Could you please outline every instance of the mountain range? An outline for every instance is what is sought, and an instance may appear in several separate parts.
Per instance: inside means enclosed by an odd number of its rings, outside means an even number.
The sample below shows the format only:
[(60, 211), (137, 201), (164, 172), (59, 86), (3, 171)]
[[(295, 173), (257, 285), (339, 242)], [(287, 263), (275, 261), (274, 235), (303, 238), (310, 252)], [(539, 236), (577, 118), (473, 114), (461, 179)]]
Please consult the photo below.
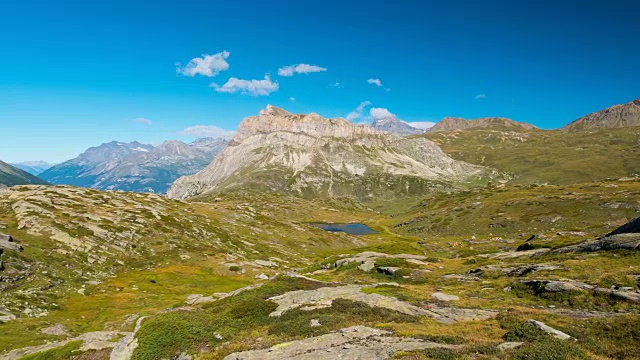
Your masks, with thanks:
[[(600, 143), (597, 135), (578, 135), (566, 137), (560, 133), (640, 127), (640, 98), (628, 103), (617, 105), (586, 115), (555, 131), (542, 131), (533, 125), (499, 117), (488, 117), (469, 120), (457, 117), (446, 117), (426, 131), (415, 128), (393, 116), (375, 120), (369, 125), (352, 126), (338, 119), (323, 119), (318, 114), (295, 115), (271, 106), (261, 112), (261, 120), (272, 124), (266, 128), (250, 124), (256, 120), (244, 122), (229, 151), (224, 158), (235, 164), (221, 162), (215, 166), (223, 166), (218, 171), (211, 162), (215, 156), (227, 146), (228, 140), (205, 138), (188, 144), (178, 141), (167, 141), (157, 146), (137, 142), (125, 143), (115, 141), (90, 148), (76, 158), (57, 165), (52, 165), (42, 161), (15, 163), (11, 171), (4, 165), (7, 175), (3, 179), (6, 184), (54, 183), (96, 188), (144, 192), (165, 193), (179, 177), (194, 174), (208, 167), (207, 171), (193, 178), (181, 180), (176, 189), (184, 182), (194, 181), (185, 194), (200, 193), (211, 186), (219, 189), (237, 187), (244, 183), (305, 192), (339, 195), (352, 194), (351, 189), (361, 196), (372, 186), (363, 174), (381, 173), (394, 179), (399, 173), (415, 178), (435, 180), (433, 169), (425, 172), (414, 167), (429, 157), (442, 158), (431, 144), (422, 148), (428, 155), (418, 155), (413, 148), (407, 155), (406, 145), (401, 145), (397, 137), (417, 136), (434, 140), (453, 158), (484, 166), (497, 166), (497, 170), (504, 173), (506, 167), (475, 160), (476, 155), (489, 160), (500, 144), (488, 146), (478, 145), (485, 150), (465, 153), (464, 141), (477, 142), (468, 137), (480, 136), (481, 132), (467, 132), (461, 138), (435, 135), (455, 131), (486, 130), (500, 132), (481, 135), (494, 137), (506, 132), (527, 133), (527, 138), (544, 140), (554, 136), (554, 145), (566, 144), (569, 148), (557, 147), (558, 153), (547, 165), (565, 158), (565, 167), (575, 162), (576, 172), (589, 173), (580, 169), (580, 163), (566, 160), (573, 154), (570, 144), (589, 136), (598, 138), (586, 147)], [(377, 152), (398, 151), (409, 158), (411, 165), (396, 163), (388, 163), (388, 155)], [(263, 159), (258, 161), (256, 153), (239, 160), (233, 151), (250, 151), (263, 151)], [(246, 139), (254, 135), (266, 136), (266, 133), (290, 134), (286, 136), (271, 136), (267, 142), (247, 145), (251, 141), (262, 141), (258, 138)], [(285, 181), (262, 178), (270, 171), (289, 180)], [(498, 161), (508, 161), (519, 153), (506, 151)], [(346, 151), (346, 161), (335, 158), (335, 151)], [(15, 167), (43, 179), (17, 174)], [(345, 140), (352, 138), (363, 142), (347, 145)], [(251, 173), (247, 178), (239, 174), (234, 175), (235, 170)], [(624, 173), (634, 173), (634, 166), (626, 166)], [(515, 146), (531, 143), (521, 138)], [(363, 155), (362, 149), (373, 150), (374, 154)], [(558, 171), (538, 173), (561, 176)], [(341, 161), (345, 163), (344, 168), (335, 169)], [(331, 141), (335, 131), (341, 134)], [(174, 190), (171, 194), (178, 194), (184, 190)], [(296, 139), (291, 130), (302, 137)], [(278, 172), (286, 168), (286, 176)], [(320, 166), (322, 156), (326, 165)], [(422, 159), (413, 164), (417, 157)], [(218, 175), (204, 175), (213, 172)], [(350, 184), (343, 187), (336, 184)], [(417, 140), (407, 140), (409, 144)], [(317, 148), (322, 143), (325, 148)], [(447, 178), (444, 183), (452, 183)]]
[(362, 199), (378, 197), (386, 194), (405, 195), (427, 191), (431, 188), (440, 188), (480, 182), (495, 174), (489, 169), (454, 160), (448, 156), (436, 145), (425, 138), (403, 138), (385, 133), (365, 125), (358, 125), (339, 118), (327, 119), (315, 114), (292, 114), (282, 109), (269, 105), (256, 116), (246, 118), (242, 121), (234, 138), (209, 166), (195, 175), (179, 178), (166, 195), (175, 198), (184, 198), (207, 192), (241, 188), (264, 189), (287, 192), (305, 196), (327, 196), (331, 197), (352, 196)]
[(418, 129), (400, 120), (393, 116), (389, 116), (381, 119), (376, 119), (372, 122), (371, 127), (382, 132), (390, 133), (402, 136), (412, 135), (424, 133), (424, 130)]
[(48, 184), (47, 182), (27, 172), (4, 162), (0, 161), (0, 188), (6, 187), (10, 187), (15, 185), (36, 184)]
[(427, 131), (431, 133), (455, 130), (460, 130), (480, 128), (492, 128), (508, 130), (529, 130), (536, 129), (536, 126), (523, 122), (517, 122), (507, 118), (491, 117), (469, 120), (457, 117), (445, 117)]
[(126, 143), (114, 141), (90, 148), (75, 158), (54, 166), (40, 174), (41, 178), (54, 184), (63, 184), (107, 190), (116, 190), (159, 193), (164, 193), (175, 179), (181, 176), (192, 174), (200, 170), (210, 163), (217, 153), (226, 146), (228, 140), (220, 139), (202, 138), (189, 144), (179, 141), (166, 141), (157, 146), (134, 142)]
[[(244, 118), (232, 140), (201, 139), (189, 144), (170, 140), (159, 145), (113, 142), (91, 148), (78, 157), (46, 171), (88, 186), (159, 192), (150, 185), (166, 185), (190, 163), (195, 174), (178, 178), (165, 196), (124, 191), (103, 191), (63, 185), (19, 185), (0, 191), (0, 359), (108, 359), (389, 359), (393, 358), (500, 359), (640, 359), (636, 329), (640, 328), (640, 235), (637, 227), (640, 205), (640, 129), (626, 111), (622, 128), (618, 111), (598, 118), (601, 126), (573, 131), (543, 130), (502, 119), (444, 121), (442, 130), (400, 137), (390, 131), (404, 128), (392, 119), (375, 127), (312, 114), (294, 114), (270, 105), (256, 116)], [(40, 180), (0, 161), (0, 173), (18, 178), (8, 185)], [(209, 160), (195, 160), (207, 152)]]
[(11, 165), (15, 167), (25, 171), (33, 175), (37, 176), (48, 169), (55, 165), (44, 161), (24, 161), (26, 162), (11, 163)]

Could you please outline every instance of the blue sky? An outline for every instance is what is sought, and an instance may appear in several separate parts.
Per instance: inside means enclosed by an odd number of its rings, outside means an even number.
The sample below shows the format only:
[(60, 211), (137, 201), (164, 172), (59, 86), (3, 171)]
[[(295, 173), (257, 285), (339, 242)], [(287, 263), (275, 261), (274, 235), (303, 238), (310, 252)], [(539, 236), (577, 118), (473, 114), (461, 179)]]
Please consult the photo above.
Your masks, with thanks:
[[(88, 147), (113, 140), (155, 143), (168, 139), (192, 140), (181, 131), (197, 125), (233, 130), (244, 117), (255, 114), (269, 103), (296, 112), (316, 112), (329, 117), (345, 117), (366, 100), (372, 104), (363, 110), (364, 117), (371, 107), (384, 108), (405, 121), (436, 121), (445, 116), (478, 117), (500, 115), (546, 128), (557, 128), (584, 114), (640, 97), (640, 24), (640, 5), (627, 1), (405, 1), (202, 1), (161, 1), (155, 4), (139, 1), (23, 1), (3, 2), (0, 17), (0, 157), (4, 161), (44, 160), (57, 162), (72, 158)], [(215, 61), (219, 73), (184, 69), (193, 58), (224, 53), (228, 68)], [(313, 65), (327, 70), (280, 77), (278, 69), (295, 64)], [(264, 95), (243, 94), (238, 88), (247, 85), (243, 80), (263, 80), (255, 90)], [(378, 78), (382, 86), (367, 82)]]

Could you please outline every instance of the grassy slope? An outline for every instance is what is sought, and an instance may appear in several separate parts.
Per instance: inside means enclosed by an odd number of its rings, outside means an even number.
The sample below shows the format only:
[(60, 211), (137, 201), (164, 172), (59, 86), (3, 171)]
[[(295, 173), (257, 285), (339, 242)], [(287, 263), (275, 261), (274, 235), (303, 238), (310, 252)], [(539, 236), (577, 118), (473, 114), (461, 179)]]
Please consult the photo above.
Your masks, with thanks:
[[(467, 345), (460, 353), (424, 351), (411, 354), (420, 358), (536, 358), (565, 359), (581, 354), (598, 358), (640, 356), (634, 344), (640, 335), (632, 329), (640, 324), (640, 306), (586, 293), (548, 297), (540, 296), (518, 285), (520, 280), (569, 278), (606, 287), (615, 284), (637, 288), (635, 274), (640, 273), (640, 254), (625, 252), (603, 252), (594, 257), (572, 254), (502, 260), (481, 258), (477, 254), (513, 250), (533, 233), (540, 237), (529, 242), (537, 247), (557, 247), (605, 233), (636, 214), (640, 198), (640, 183), (636, 181), (608, 181), (569, 186), (511, 186), (479, 189), (452, 194), (434, 194), (414, 204), (408, 212), (406, 202), (369, 204), (382, 213), (371, 212), (370, 224), (383, 233), (379, 236), (390, 241), (344, 250), (323, 252), (328, 258), (309, 267), (307, 271), (319, 270), (322, 264), (331, 264), (337, 257), (329, 255), (367, 251), (424, 254), (430, 258), (426, 267), (399, 260), (378, 260), (378, 266), (396, 266), (403, 269), (394, 276), (362, 272), (352, 265), (315, 275), (317, 279), (337, 283), (376, 283), (392, 281), (399, 283), (400, 287), (381, 287), (366, 290), (391, 296), (419, 305), (430, 302), (430, 294), (436, 290), (461, 297), (451, 305), (471, 308), (494, 309), (502, 313), (495, 319), (443, 325), (430, 319), (390, 318), (390, 313), (370, 315), (377, 310), (362, 305), (339, 302), (329, 309), (311, 312), (296, 311), (281, 319), (272, 319), (265, 316), (274, 306), (264, 298), (285, 292), (286, 288), (305, 289), (319, 284), (295, 285), (295, 279), (280, 278), (266, 288), (245, 293), (242, 297), (212, 304), (191, 321), (182, 321), (193, 315), (161, 315), (143, 326), (140, 348), (135, 356), (144, 358), (143, 354), (167, 356), (206, 349), (199, 359), (218, 359), (234, 351), (266, 347), (282, 342), (329, 331), (336, 328), (358, 324), (367, 324), (390, 329), (401, 335), (419, 337), (439, 342)], [(562, 270), (527, 274), (521, 277), (511, 277), (489, 272), (481, 276), (480, 281), (463, 282), (442, 277), (449, 274), (466, 274), (469, 270), (486, 265), (513, 266), (541, 262), (559, 264)], [(530, 317), (543, 321), (578, 338), (578, 344), (561, 343), (521, 325)], [(550, 306), (579, 310), (627, 312), (631, 314), (613, 319), (584, 320), (556, 314), (544, 310)], [(504, 353), (496, 352), (495, 345), (506, 340), (528, 342), (524, 348)], [(255, 308), (256, 313), (237, 312), (245, 302)], [(324, 326), (320, 328), (308, 327), (311, 318), (319, 318)], [(189, 342), (181, 343), (175, 339), (176, 332), (188, 334)], [(207, 330), (225, 333), (223, 342), (212, 337)], [(506, 227), (492, 228), (487, 224), (508, 220)], [(585, 234), (556, 234), (568, 230), (585, 230)], [(411, 219), (420, 219), (410, 225), (396, 226)], [(618, 322), (628, 324), (626, 329), (615, 327)], [(515, 290), (506, 292), (501, 289), (510, 286)], [(468, 241), (473, 234), (476, 242)]]
[(522, 132), (507, 132), (503, 130), (478, 129), (430, 134), (424, 135), (440, 145), (444, 151), (454, 158), (476, 164), (492, 167), (512, 175), (511, 183), (525, 184), (530, 183), (569, 184), (612, 178), (616, 178), (640, 174), (640, 127), (575, 132), (549, 131), (538, 130)]
[[(228, 291), (256, 281), (253, 277), (258, 272), (276, 273), (287, 269), (250, 269), (244, 275), (225, 268), (226, 254), (243, 252), (249, 259), (273, 255), (292, 262), (288, 266), (314, 271), (337, 255), (371, 250), (392, 253), (426, 254), (429, 258), (426, 267), (395, 260), (378, 261), (380, 266), (399, 266), (403, 270), (394, 276), (363, 272), (351, 265), (315, 276), (322, 280), (345, 283), (399, 282), (400, 287), (383, 287), (366, 290), (393, 296), (417, 305), (431, 302), (430, 294), (437, 290), (461, 297), (450, 305), (473, 308), (496, 309), (502, 313), (496, 319), (458, 323), (450, 325), (423, 318), (417, 319), (347, 301), (336, 301), (331, 308), (311, 312), (293, 311), (278, 319), (267, 317), (274, 305), (265, 298), (292, 290), (318, 288), (318, 283), (278, 276), (261, 288), (202, 307), (202, 311), (169, 313), (153, 316), (142, 325), (136, 359), (167, 358), (185, 351), (194, 354), (200, 352), (199, 359), (218, 359), (234, 351), (263, 347), (356, 324), (383, 327), (402, 335), (467, 346), (459, 353), (428, 351), (411, 354), (417, 358), (537, 358), (564, 359), (581, 354), (603, 358), (632, 358), (640, 356), (637, 347), (640, 306), (586, 293), (544, 297), (518, 286), (519, 280), (570, 278), (606, 287), (616, 284), (637, 288), (634, 276), (640, 273), (640, 254), (625, 252), (602, 252), (594, 256), (572, 254), (502, 260), (481, 258), (477, 254), (516, 249), (532, 233), (540, 236), (530, 242), (535, 246), (559, 246), (603, 234), (635, 215), (640, 205), (640, 183), (636, 181), (608, 181), (564, 186), (531, 186), (515, 185), (482, 188), (453, 193), (428, 194), (413, 201), (366, 203), (367, 207), (347, 200), (307, 200), (275, 194), (235, 193), (219, 197), (203, 196), (189, 203), (169, 201), (173, 220), (164, 224), (174, 241), (167, 249), (151, 240), (156, 256), (125, 259), (125, 265), (98, 285), (86, 285), (85, 295), (60, 292), (58, 306), (45, 318), (23, 318), (0, 326), (0, 346), (5, 349), (41, 343), (56, 337), (38, 334), (40, 328), (60, 322), (74, 334), (106, 328), (130, 330), (132, 325), (123, 324), (126, 314), (153, 315), (165, 308), (181, 305), (188, 294)], [(466, 274), (469, 270), (486, 265), (512, 266), (540, 262), (559, 264), (563, 269), (510, 277), (488, 272), (478, 281), (463, 282), (442, 277), (449, 274)], [(382, 233), (352, 240), (348, 235), (327, 233), (305, 226), (306, 221), (341, 222), (363, 221)], [(559, 343), (521, 325), (529, 317), (543, 321), (580, 339), (576, 344)], [(549, 306), (573, 309), (629, 312), (636, 315), (590, 320), (572, 318), (547, 311)], [(48, 246), (43, 238), (33, 237), (18, 229), (7, 211), (1, 220), (29, 248)], [(179, 233), (203, 225), (219, 237), (226, 236), (224, 246), (212, 248), (199, 237)], [(496, 352), (495, 345), (505, 340), (528, 341), (524, 348), (504, 353)], [(70, 274), (66, 281), (76, 289), (85, 282)], [(25, 251), (21, 256), (33, 256), (35, 261), (44, 261), (45, 256)], [(60, 214), (56, 219), (73, 228), (75, 223)], [(321, 319), (322, 327), (309, 327), (310, 319)], [(107, 196), (112, 193), (87, 190), (91, 196)], [(570, 230), (586, 231), (584, 235), (556, 233)], [(279, 250), (291, 251), (291, 256), (282, 255)], [(515, 289), (509, 292), (501, 290), (509, 285)], [(190, 255), (190, 259), (181, 259), (177, 254)], [(254, 243), (250, 247), (239, 240)]]
[[(30, 276), (13, 283), (1, 283), (0, 306), (19, 316), (17, 320), (0, 325), (0, 351), (41, 343), (57, 337), (37, 333), (38, 329), (57, 323), (63, 324), (74, 334), (102, 329), (106, 326), (117, 329), (129, 329), (132, 325), (124, 324), (125, 315), (150, 314), (182, 303), (189, 294), (211, 294), (215, 292), (226, 292), (255, 282), (255, 275), (264, 272), (271, 275), (278, 271), (303, 267), (323, 258), (325, 254), (396, 239), (395, 234), (360, 238), (343, 234), (327, 237), (325, 232), (304, 223), (308, 221), (336, 222), (343, 221), (366, 221), (374, 224), (382, 218), (348, 202), (316, 202), (274, 194), (232, 194), (225, 198), (202, 198), (190, 203), (164, 199), (157, 196), (74, 188), (81, 193), (81, 202), (57, 191), (66, 187), (47, 187), (36, 195), (28, 195), (30, 202), (53, 214), (50, 219), (43, 214), (31, 213), (48, 226), (59, 228), (79, 239), (92, 240), (110, 247), (110, 242), (97, 237), (83, 225), (89, 223), (100, 226), (115, 235), (127, 230), (127, 225), (142, 221), (145, 229), (137, 231), (133, 240), (124, 245), (125, 251), (109, 251), (107, 262), (88, 262), (87, 254), (81, 251), (59, 252), (69, 248), (49, 238), (49, 234), (33, 235), (20, 227), (11, 206), (24, 199), (20, 194), (32, 188), (21, 187), (11, 190), (16, 198), (0, 197), (0, 224), (5, 227), (2, 232), (12, 234), (25, 250), (19, 253), (7, 249), (1, 258), (6, 268), (0, 275), (11, 276), (17, 270), (27, 270)], [(282, 259), (280, 268), (272, 269), (246, 265), (236, 272), (229, 270), (227, 263), (259, 259), (266, 260), (272, 256)], [(116, 224), (90, 217), (119, 211), (124, 222)], [(162, 204), (167, 215), (157, 219), (137, 206), (152, 207)], [(48, 311), (50, 315), (40, 318), (29, 317), (21, 312), (30, 307)], [(136, 205), (122, 206), (126, 200)], [(42, 199), (52, 199), (51, 205)], [(77, 293), (83, 288), (85, 296)], [(47, 289), (53, 282), (59, 284)], [(97, 280), (99, 284), (88, 283)]]

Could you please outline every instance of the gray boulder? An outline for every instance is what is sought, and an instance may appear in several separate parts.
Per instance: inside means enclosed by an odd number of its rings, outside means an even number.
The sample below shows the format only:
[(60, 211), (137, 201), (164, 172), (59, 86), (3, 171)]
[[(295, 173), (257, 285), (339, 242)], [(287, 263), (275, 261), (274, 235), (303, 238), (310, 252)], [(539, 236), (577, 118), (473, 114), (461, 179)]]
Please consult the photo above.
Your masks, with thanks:
[(593, 252), (602, 250), (606, 251), (615, 250), (640, 250), (640, 233), (626, 233), (622, 234), (610, 235), (599, 239), (559, 248), (549, 252), (552, 253), (585, 252)]
[(638, 217), (634, 219), (619, 227), (606, 235), (604, 236), (607, 237), (613, 235), (629, 233), (640, 233), (640, 217)]
[(9, 235), (0, 233), (0, 248), (2, 248), (15, 251), (20, 252), (24, 250), (22, 246), (14, 242), (14, 239)]
[(387, 275), (392, 275), (401, 269), (398, 267), (379, 267), (375, 269), (378, 271), (376, 272)]

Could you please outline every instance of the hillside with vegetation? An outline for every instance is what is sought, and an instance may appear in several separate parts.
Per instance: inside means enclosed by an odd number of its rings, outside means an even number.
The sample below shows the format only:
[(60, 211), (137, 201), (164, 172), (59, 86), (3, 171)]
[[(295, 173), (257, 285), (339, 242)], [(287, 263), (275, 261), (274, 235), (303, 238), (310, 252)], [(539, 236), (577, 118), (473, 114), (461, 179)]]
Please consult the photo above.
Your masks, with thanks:
[(424, 135), (437, 144), (450, 156), (455, 159), (500, 170), (508, 175), (512, 184), (544, 183), (555, 184), (569, 184), (609, 178), (631, 177), (640, 174), (640, 127), (615, 129), (601, 129), (578, 132), (568, 132), (553, 130), (506, 131), (498, 129), (478, 129), (433, 133)]
[[(68, 186), (22, 185), (0, 190), (0, 358), (33, 360), (262, 359), (627, 359), (640, 358), (640, 226), (639, 132), (637, 127), (570, 132), (494, 126), (428, 133), (405, 138), (314, 115), (295, 115), (272, 107), (247, 120), (228, 147), (202, 173), (176, 181), (168, 197), (151, 194), (98, 190)], [(321, 152), (325, 159), (313, 158), (312, 148)], [(439, 186), (410, 186), (422, 182)], [(367, 167), (359, 176), (357, 164)]]

